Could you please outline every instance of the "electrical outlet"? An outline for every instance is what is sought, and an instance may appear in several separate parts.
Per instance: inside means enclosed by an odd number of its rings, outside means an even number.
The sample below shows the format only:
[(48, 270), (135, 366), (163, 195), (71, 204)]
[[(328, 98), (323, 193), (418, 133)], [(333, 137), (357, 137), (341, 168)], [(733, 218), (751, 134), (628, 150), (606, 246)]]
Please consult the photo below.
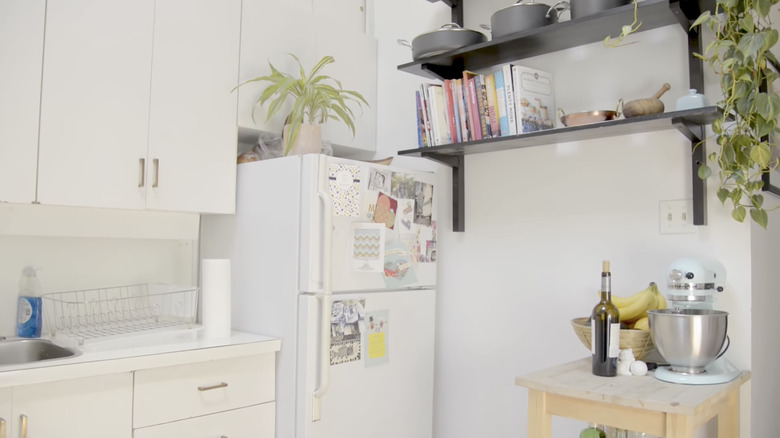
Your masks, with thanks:
[(659, 232), (662, 234), (672, 234), (695, 233), (695, 228), (693, 224), (692, 211), (693, 208), (691, 199), (685, 199), (681, 200), (668, 200), (659, 202)]

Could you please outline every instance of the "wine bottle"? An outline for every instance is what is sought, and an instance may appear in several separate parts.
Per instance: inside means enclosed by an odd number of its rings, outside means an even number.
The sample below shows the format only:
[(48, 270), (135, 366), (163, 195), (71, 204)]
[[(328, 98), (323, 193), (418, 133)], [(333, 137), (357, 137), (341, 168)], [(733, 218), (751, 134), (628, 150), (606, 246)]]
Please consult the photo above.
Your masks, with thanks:
[(599, 376), (611, 377), (617, 375), (617, 363), (619, 352), (619, 343), (620, 329), (619, 312), (617, 308), (611, 301), (611, 274), (609, 261), (603, 261), (601, 277), (600, 302), (594, 307), (591, 316), (592, 374)]

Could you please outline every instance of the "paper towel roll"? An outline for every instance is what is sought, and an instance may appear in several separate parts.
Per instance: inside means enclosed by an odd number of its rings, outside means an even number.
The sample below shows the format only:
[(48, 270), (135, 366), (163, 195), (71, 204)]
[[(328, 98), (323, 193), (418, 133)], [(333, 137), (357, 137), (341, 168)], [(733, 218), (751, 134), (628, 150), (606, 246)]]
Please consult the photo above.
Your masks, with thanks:
[(205, 338), (216, 338), (229, 337), (231, 333), (231, 268), (229, 259), (203, 259), (201, 266), (201, 281), (202, 325)]

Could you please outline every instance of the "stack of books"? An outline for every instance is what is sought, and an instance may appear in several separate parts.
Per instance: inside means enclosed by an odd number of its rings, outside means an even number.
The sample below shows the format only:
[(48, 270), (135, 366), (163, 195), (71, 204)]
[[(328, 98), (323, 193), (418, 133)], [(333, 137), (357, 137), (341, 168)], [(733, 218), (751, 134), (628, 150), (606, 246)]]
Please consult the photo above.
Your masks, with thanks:
[(418, 145), (424, 147), (483, 140), (491, 138), (511, 136), (555, 127), (555, 113), (552, 77), (550, 73), (524, 66), (507, 64), (492, 73), (479, 74), (464, 70), (461, 78), (444, 80), (441, 84), (422, 84), (416, 93)]

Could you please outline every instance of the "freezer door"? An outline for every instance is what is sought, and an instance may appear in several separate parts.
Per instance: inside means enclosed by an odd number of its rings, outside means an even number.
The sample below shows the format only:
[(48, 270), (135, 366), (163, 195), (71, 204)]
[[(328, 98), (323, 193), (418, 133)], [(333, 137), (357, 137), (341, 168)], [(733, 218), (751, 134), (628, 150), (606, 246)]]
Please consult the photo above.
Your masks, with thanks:
[(303, 158), (301, 206), (301, 266), (299, 283), (303, 292), (322, 292), (324, 287), (323, 273), (330, 273), (332, 291), (352, 291), (425, 287), (435, 287), (436, 275), (436, 208), (438, 204), (434, 185), (436, 174), (429, 172), (421, 172), (320, 155), (310, 155)]
[(301, 295), (300, 300), (300, 326), (299, 358), (296, 416), (296, 438), (362, 438), (368, 436), (375, 438), (431, 438), (432, 427), (435, 291), (429, 289), (407, 291), (362, 293), (341, 295), (337, 294), (332, 297), (329, 378), (328, 390), (322, 398), (319, 420), (314, 421), (314, 399), (312, 394), (319, 385), (319, 319), (321, 300), (311, 295)]

